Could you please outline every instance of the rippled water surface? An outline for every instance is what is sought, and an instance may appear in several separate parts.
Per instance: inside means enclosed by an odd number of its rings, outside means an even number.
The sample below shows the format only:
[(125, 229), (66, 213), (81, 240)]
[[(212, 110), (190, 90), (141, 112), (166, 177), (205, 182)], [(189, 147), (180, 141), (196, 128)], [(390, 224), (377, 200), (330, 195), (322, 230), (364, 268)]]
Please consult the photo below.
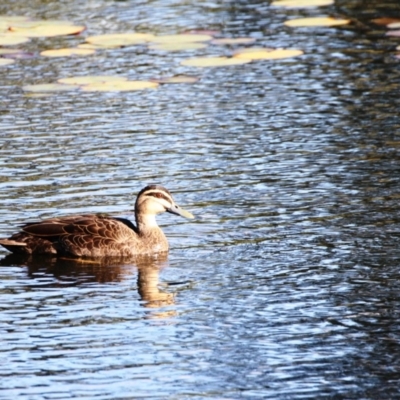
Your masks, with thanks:
[[(400, 398), (400, 282), (399, 171), (400, 122), (399, 111), (400, 65), (394, 54), (400, 39), (385, 37), (386, 28), (370, 23), (371, 18), (400, 15), (398, 1), (339, 1), (333, 6), (303, 10), (275, 8), (265, 1), (82, 1), (54, 2), (17, 0), (0, 5), (0, 14), (74, 20), (89, 27), (81, 36), (133, 30), (167, 35), (192, 29), (219, 30), (224, 37), (255, 37), (259, 46), (301, 48), (306, 53), (299, 58), (206, 69), (179, 66), (189, 55), (230, 54), (233, 48), (209, 47), (205, 50), (171, 53), (149, 51), (140, 46), (101, 51), (90, 57), (54, 59), (30, 58), (0, 69), (0, 164), (0, 237), (13, 233), (22, 222), (57, 215), (90, 212), (109, 212), (131, 217), (136, 194), (145, 184), (158, 182), (170, 189), (178, 202), (198, 218), (189, 222), (167, 214), (158, 219), (168, 237), (171, 249), (168, 258), (156, 257), (130, 262), (76, 263), (70, 260), (42, 259), (17, 259), (1, 249), (0, 284), (0, 398), (5, 399), (190, 399), (317, 399), (324, 398), (369, 399)], [(22, 85), (52, 82), (63, 77), (93, 74), (119, 74), (137, 80), (181, 73), (201, 77), (196, 84), (163, 85), (156, 90), (120, 93), (64, 93), (32, 98), (21, 90)], [(282, 23), (290, 17), (330, 15), (352, 18), (352, 25), (339, 28), (285, 28)], [(72, 46), (83, 41), (78, 37), (33, 40), (23, 48), (35, 53), (46, 48)]]

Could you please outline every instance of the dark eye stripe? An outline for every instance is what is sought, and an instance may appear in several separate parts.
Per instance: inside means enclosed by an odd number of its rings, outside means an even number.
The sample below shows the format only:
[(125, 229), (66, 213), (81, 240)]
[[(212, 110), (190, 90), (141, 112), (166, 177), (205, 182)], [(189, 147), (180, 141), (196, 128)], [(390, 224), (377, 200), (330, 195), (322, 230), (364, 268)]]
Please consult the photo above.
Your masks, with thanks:
[(160, 192), (147, 192), (146, 195), (149, 196), (150, 196), (166, 200), (167, 202), (171, 202), (171, 199), (167, 197), (167, 196)]

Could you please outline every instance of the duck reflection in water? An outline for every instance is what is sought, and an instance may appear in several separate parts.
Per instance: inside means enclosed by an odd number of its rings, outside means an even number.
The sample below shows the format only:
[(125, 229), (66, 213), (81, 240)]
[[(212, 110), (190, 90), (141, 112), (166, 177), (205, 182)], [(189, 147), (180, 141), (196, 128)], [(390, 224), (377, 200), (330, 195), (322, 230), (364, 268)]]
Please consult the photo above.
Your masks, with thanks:
[[(10, 254), (0, 260), (0, 265), (6, 266), (15, 265), (28, 267), (28, 276), (35, 279), (44, 275), (52, 275), (58, 280), (48, 285), (52, 287), (75, 286), (91, 282), (101, 283), (120, 282), (127, 278), (127, 276), (137, 273), (138, 292), (143, 306), (151, 308), (157, 308), (175, 304), (175, 294), (160, 290), (159, 285), (159, 274), (161, 269), (165, 268), (168, 264), (168, 254), (167, 252), (151, 256), (139, 256), (128, 258), (75, 259), (71, 259), (59, 257), (43, 256), (43, 257), (24, 255)], [(158, 316), (165, 317), (175, 313), (175, 311), (169, 311)]]

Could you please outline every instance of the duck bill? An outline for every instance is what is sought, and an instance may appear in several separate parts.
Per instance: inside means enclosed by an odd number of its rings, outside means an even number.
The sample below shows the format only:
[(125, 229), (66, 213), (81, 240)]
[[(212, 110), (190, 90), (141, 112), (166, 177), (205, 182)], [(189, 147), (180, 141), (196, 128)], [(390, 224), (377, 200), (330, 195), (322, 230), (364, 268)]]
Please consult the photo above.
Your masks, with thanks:
[(194, 217), (191, 213), (183, 209), (177, 205), (174, 205), (167, 209), (167, 212), (177, 215), (179, 215), (185, 218), (189, 219), (193, 219)]

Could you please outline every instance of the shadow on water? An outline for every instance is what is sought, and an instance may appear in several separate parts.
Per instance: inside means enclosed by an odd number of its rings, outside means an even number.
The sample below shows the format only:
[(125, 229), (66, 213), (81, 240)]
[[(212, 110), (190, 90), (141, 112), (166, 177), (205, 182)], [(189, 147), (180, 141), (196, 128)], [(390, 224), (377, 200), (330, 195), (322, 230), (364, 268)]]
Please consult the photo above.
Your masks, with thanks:
[(54, 277), (56, 280), (49, 283), (49, 287), (63, 287), (78, 286), (83, 284), (94, 283), (102, 284), (120, 282), (126, 279), (127, 275), (131, 275), (137, 272), (137, 289), (142, 305), (149, 308), (156, 308), (174, 304), (174, 294), (159, 289), (159, 274), (161, 269), (165, 268), (168, 264), (168, 255), (167, 253), (154, 256), (144, 256), (126, 259), (127, 258), (78, 259), (73, 259), (53, 257), (46, 256), (44, 257), (10, 254), (0, 260), (0, 266), (22, 266), (27, 267), (27, 273), (28, 277), (34, 279), (45, 275)]

